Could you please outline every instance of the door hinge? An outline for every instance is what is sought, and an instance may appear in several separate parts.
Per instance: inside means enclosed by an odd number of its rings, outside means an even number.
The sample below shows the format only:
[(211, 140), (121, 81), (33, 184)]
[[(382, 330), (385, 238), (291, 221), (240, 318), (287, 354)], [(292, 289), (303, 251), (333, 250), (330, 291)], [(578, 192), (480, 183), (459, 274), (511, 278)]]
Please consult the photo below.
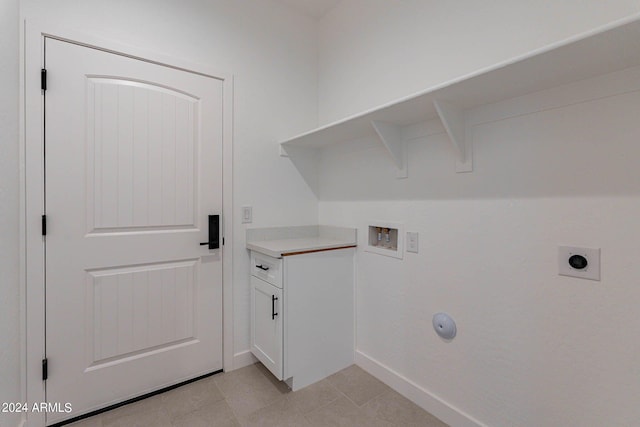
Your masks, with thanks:
[(47, 234), (47, 217), (46, 215), (42, 215), (42, 236), (46, 236)]
[(222, 241), (223, 247), (225, 244), (225, 239), (223, 236)]
[(46, 358), (45, 357), (42, 361), (42, 381), (46, 381), (48, 378), (48, 359)]
[(43, 68), (42, 70), (41, 68), (41, 88), (44, 92), (45, 91), (47, 90), (47, 70)]

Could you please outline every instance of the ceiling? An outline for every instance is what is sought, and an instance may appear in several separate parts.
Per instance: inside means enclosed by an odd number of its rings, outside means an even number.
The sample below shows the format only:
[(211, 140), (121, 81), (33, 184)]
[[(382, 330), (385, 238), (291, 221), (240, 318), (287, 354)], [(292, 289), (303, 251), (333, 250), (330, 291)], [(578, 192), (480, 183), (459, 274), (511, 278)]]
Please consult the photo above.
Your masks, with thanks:
[(336, 5), (342, 0), (274, 0), (284, 4), (285, 4), (294, 8), (305, 14), (317, 19), (325, 15), (328, 11)]

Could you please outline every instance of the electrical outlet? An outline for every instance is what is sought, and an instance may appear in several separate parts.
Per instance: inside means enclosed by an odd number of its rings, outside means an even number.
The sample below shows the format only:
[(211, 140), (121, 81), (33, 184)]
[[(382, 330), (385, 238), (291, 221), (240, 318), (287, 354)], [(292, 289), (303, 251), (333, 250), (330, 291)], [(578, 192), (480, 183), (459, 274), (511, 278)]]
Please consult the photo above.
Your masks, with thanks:
[(252, 223), (252, 207), (250, 206), (243, 206), (242, 209), (242, 223)]
[(561, 275), (600, 281), (600, 248), (585, 248), (562, 246), (558, 246), (558, 256), (559, 274)]

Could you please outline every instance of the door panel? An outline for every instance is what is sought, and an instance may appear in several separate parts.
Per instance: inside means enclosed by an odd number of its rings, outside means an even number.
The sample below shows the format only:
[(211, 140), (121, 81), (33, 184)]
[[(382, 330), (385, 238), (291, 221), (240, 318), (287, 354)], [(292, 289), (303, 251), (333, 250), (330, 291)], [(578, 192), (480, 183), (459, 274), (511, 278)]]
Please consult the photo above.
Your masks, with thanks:
[(107, 362), (119, 361), (136, 354), (140, 355), (189, 340), (195, 339), (194, 314), (197, 308), (195, 299), (197, 260), (138, 266), (131, 268), (88, 271), (87, 296), (87, 329), (89, 337), (88, 343), (93, 343), (86, 353), (91, 356), (88, 365), (93, 368)]
[(197, 135), (196, 131), (199, 127), (199, 99), (161, 87), (129, 80), (89, 77), (85, 80), (87, 84), (88, 164), (88, 218), (94, 220), (90, 231), (117, 228), (133, 229), (158, 226), (173, 227), (195, 227), (196, 215), (194, 203), (197, 197), (196, 185), (199, 165), (196, 161)]
[(72, 414), (47, 413), (47, 424), (69, 418), (222, 368), (222, 252), (198, 245), (208, 239), (208, 215), (222, 212), (222, 84), (220, 80), (53, 39), (45, 39), (48, 83), (45, 99), (46, 174), (45, 179), (48, 232), (46, 239), (46, 345), (50, 376), (46, 383), (47, 401), (73, 404)]

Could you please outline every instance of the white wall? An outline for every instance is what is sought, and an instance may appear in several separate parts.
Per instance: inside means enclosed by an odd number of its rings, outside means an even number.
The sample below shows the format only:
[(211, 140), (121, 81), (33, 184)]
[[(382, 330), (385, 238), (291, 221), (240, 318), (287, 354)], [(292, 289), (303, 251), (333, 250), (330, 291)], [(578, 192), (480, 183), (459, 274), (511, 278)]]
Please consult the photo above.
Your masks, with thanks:
[(321, 123), (327, 123), (425, 89), (431, 86), (497, 63), (529, 51), (620, 18), (638, 11), (640, 6), (639, 0), (568, 0), (560, 2), (521, 0), (495, 0), (480, 2), (469, 0), (454, 1), (438, 0), (344, 0), (322, 18), (319, 33), (319, 116)]
[[(2, 0), (0, 6), (0, 229), (0, 402), (15, 402), (21, 400), (20, 364), (19, 272), (17, 266), (19, 262), (19, 236), (18, 232), (19, 204), (18, 171), (19, 166), (18, 155), (18, 126), (19, 62), (19, 0)], [(17, 425), (21, 418), (15, 414), (0, 413), (0, 425), (5, 426)]]
[[(319, 181), (319, 223), (358, 227), (361, 238), (370, 220), (402, 222), (406, 230), (420, 232), (420, 252), (398, 260), (357, 250), (357, 346), (360, 361), (373, 358), (379, 372), (420, 391), (411, 397), (459, 426), (464, 424), (446, 409), (446, 405), (469, 418), (465, 425), (524, 426), (640, 425), (638, 365), (640, 325), (636, 304), (640, 296), (637, 271), (640, 201), (640, 174), (635, 161), (639, 155), (637, 109), (640, 102), (640, 69), (632, 70), (492, 106), (495, 117), (472, 126), (474, 173), (455, 174), (453, 152), (439, 122), (422, 123), (423, 136), (409, 142), (409, 179), (397, 181), (392, 163), (378, 140), (363, 140), (322, 153)], [(366, 109), (638, 11), (639, 2), (506, 2), (397, 2), (346, 0), (320, 22), (320, 116), (323, 123)], [(602, 247), (602, 281), (596, 282), (557, 276), (557, 245)], [(448, 311), (458, 322), (458, 337), (448, 344), (440, 340), (431, 327), (431, 316), (438, 311)], [(557, 108), (529, 109), (534, 99), (553, 99)]]
[[(317, 203), (316, 198), (286, 159), (280, 158), (275, 140), (316, 125), (317, 101), (316, 29), (314, 21), (274, 2), (259, 0), (226, 1), (222, 0), (152, 1), (141, 0), (85, 1), (62, 0), (54, 2), (43, 0), (22, 0), (21, 15), (29, 21), (36, 20), (106, 39), (208, 66), (234, 75), (234, 245), (234, 352), (238, 353), (249, 349), (249, 316), (248, 257), (244, 240), (244, 225), (240, 223), (242, 205), (253, 205), (254, 226), (311, 224), (317, 222)], [(7, 226), (16, 227), (12, 220)], [(16, 163), (15, 157), (8, 160)]]

